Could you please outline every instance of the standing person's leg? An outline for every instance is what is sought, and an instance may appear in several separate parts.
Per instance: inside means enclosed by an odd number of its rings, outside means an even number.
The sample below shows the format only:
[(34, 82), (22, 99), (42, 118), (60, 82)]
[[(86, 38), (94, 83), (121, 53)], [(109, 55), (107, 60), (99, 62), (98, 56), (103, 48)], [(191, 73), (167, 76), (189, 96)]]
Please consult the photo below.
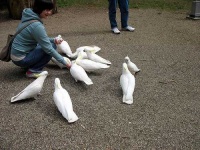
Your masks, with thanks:
[(109, 19), (111, 27), (112, 28), (117, 27), (116, 16), (116, 10), (117, 4), (117, 0), (109, 0)]
[(116, 17), (116, 13), (117, 3), (118, 0), (109, 0), (109, 9), (108, 7), (109, 11), (109, 19), (111, 28), (114, 33), (120, 33), (120, 32), (117, 27)]
[(135, 28), (133, 28), (130, 26), (128, 26), (129, 12), (129, 0), (119, 0), (119, 6), (121, 14), (121, 25), (122, 29), (124, 29), (128, 31), (134, 31)]
[(121, 14), (121, 27), (124, 28), (128, 26), (128, 22), (129, 12), (128, 8), (129, 2), (129, 0), (119, 0), (119, 6)]

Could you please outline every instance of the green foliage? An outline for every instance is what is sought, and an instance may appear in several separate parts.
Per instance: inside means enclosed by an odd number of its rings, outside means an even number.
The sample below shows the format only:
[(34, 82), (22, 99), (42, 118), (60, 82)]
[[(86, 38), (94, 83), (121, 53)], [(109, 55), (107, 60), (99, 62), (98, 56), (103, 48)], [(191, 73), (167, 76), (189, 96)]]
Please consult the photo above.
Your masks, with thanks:
[(167, 10), (189, 10), (187, 9), (191, 8), (192, 2), (192, 0), (130, 0), (130, 7), (135, 8), (155, 8)]
[(63, 7), (78, 6), (90, 6), (103, 7), (107, 6), (108, 2), (107, 0), (57, 0), (57, 3), (58, 7)]
[[(167, 10), (186, 10), (190, 9), (192, 4), (192, 0), (130, 0), (129, 3), (130, 1), (129, 7), (132, 8), (153, 8)], [(108, 0), (57, 0), (57, 3), (58, 7), (63, 7), (80, 6), (89, 6), (102, 7), (107, 8), (108, 4)]]

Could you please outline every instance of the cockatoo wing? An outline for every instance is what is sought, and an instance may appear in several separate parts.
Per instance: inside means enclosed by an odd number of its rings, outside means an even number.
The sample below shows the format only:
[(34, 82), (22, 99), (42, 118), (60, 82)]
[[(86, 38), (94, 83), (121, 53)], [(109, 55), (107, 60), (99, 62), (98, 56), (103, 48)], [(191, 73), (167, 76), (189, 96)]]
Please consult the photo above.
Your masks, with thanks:
[(74, 122), (78, 120), (78, 117), (73, 110), (73, 108), (70, 96), (69, 95), (67, 91), (66, 93), (66, 91), (62, 89), (60, 90), (55, 91), (53, 97), (54, 97), (54, 101), (58, 109), (64, 118), (68, 120), (69, 124), (70, 123)]
[(88, 86), (89, 85), (93, 84), (92, 80), (90, 79), (84, 69), (80, 66), (76, 64), (76, 62), (75, 62), (73, 63), (72, 64), (72, 65), (70, 69), (70, 72), (72, 76), (75, 80), (76, 82), (79, 81), (85, 82)]
[(128, 65), (128, 66), (131, 70), (135, 72), (139, 72), (140, 70), (133, 62), (129, 62)]
[(21, 100), (32, 98), (34, 98), (40, 93), (41, 87), (40, 85), (35, 85), (27, 87), (15, 96), (11, 98), (11, 102), (15, 102)]
[(128, 79), (126, 75), (122, 74), (120, 78), (120, 83), (123, 93), (123, 95), (126, 95), (128, 87)]
[(59, 44), (57, 44), (57, 48), (59, 52), (61, 52), (65, 54), (69, 57), (71, 57), (72, 53), (71, 49), (68, 43), (66, 42), (68, 41), (63, 41)]
[(123, 63), (123, 69), (122, 74), (120, 78), (120, 84), (122, 88), (123, 94), (123, 102), (128, 104), (132, 104), (133, 102), (133, 94), (135, 87), (135, 77), (132, 75), (128, 69), (128, 67), (126, 63)]
[(129, 69), (130, 69), (135, 72), (139, 72), (141, 70), (136, 66), (137, 65), (133, 63), (128, 56), (125, 57), (125, 61), (127, 64)]
[(92, 49), (94, 54), (95, 53), (96, 53), (101, 50), (101, 48), (95, 45), (92, 45), (88, 46), (84, 46), (84, 49)]
[(91, 45), (89, 46), (82, 46), (76, 49), (77, 52), (84, 51), (84, 49), (89, 49), (93, 51), (93, 53), (95, 53), (101, 50), (101, 48), (95, 45)]
[(128, 104), (132, 104), (133, 102), (133, 95), (135, 87), (135, 78), (131, 73), (129, 74), (128, 75), (128, 85), (126, 93), (125, 99), (123, 99), (123, 102)]
[(84, 59), (77, 61), (77, 64), (81, 66), (85, 71), (89, 72), (94, 71), (100, 69), (109, 68), (110, 66), (109, 65), (96, 62), (93, 61), (88, 59)]
[[(73, 59), (77, 58), (80, 51), (77, 51), (71, 54), (73, 55), (69, 56)], [(87, 59), (88, 58), (86, 52), (83, 52), (82, 50), (83, 59)]]
[[(93, 51), (93, 53), (95, 53), (101, 50), (101, 48), (95, 45), (90, 45), (92, 46), (84, 46), (78, 47), (74, 53), (72, 53), (71, 58), (75, 59), (76, 58), (78, 57), (79, 52), (83, 52), (85, 48), (86, 49), (92, 49)], [(83, 58), (83, 59), (87, 59), (88, 58), (86, 53), (84, 51)]]
[(44, 81), (46, 78), (48, 74), (48, 72), (47, 71), (43, 71), (40, 76), (36, 79), (23, 90), (18, 94), (15, 96), (11, 98), (11, 102), (15, 102), (21, 100), (27, 99), (30, 98), (34, 98), (41, 92), (43, 85)]
[(94, 61), (97, 62), (110, 65), (112, 63), (108, 60), (107, 60), (100, 56), (96, 54), (89, 51), (86, 51), (88, 58), (89, 59)]
[[(68, 120), (69, 124), (70, 123), (74, 122), (78, 120), (78, 117), (73, 110), (73, 107), (71, 99), (69, 93), (60, 85), (60, 81), (57, 77), (55, 80), (55, 90), (53, 96), (54, 101), (58, 109), (64, 118)], [(59, 85), (56, 84), (57, 80), (59, 83), (58, 83)]]

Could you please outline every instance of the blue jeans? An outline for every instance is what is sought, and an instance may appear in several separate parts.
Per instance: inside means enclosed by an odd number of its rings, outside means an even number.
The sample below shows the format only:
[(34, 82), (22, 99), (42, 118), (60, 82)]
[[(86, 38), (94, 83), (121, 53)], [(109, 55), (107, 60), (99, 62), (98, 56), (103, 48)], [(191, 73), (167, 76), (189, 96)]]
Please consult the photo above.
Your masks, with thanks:
[(117, 27), (116, 16), (117, 3), (118, 3), (121, 14), (121, 27), (124, 28), (128, 26), (128, 22), (129, 12), (128, 10), (129, 0), (109, 0), (109, 17), (111, 28)]
[[(43, 51), (41, 46), (39, 45), (37, 45), (35, 49), (34, 49), (28, 54), (26, 56), (23, 60), (17, 61), (13, 61), (14, 64), (23, 68), (27, 68), (29, 71), (34, 72), (38, 72), (38, 73), (42, 72), (43, 69), (50, 60), (51, 60), (52, 56), (48, 54)], [(54, 48), (55, 49), (56, 49), (56, 45), (53, 43), (51, 43)]]

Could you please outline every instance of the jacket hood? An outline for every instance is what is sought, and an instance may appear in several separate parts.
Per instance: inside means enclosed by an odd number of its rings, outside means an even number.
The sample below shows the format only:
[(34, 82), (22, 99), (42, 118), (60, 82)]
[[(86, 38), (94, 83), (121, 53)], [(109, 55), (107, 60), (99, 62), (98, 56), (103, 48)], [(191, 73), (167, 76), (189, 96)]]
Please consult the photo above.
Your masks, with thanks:
[(22, 20), (21, 18), (22, 22), (22, 23), (30, 20), (40, 20), (38, 21), (42, 22), (39, 16), (39, 15), (34, 12), (33, 11), (31, 8), (25, 8), (22, 13)]

